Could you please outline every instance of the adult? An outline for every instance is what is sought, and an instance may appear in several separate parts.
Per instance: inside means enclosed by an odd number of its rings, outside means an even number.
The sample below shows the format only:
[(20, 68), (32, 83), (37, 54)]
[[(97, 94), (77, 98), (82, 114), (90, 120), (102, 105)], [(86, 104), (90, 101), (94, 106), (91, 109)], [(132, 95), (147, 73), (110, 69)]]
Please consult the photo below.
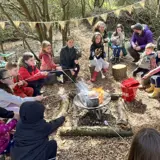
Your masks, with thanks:
[(143, 25), (139, 23), (136, 24), (131, 26), (131, 28), (133, 31), (132, 39), (131, 40), (131, 45), (128, 49), (128, 51), (130, 54), (134, 59), (133, 63), (134, 62), (137, 62), (140, 58), (140, 52), (143, 52), (145, 48), (145, 46), (149, 43), (153, 42), (153, 34), (150, 29), (149, 29), (147, 25)]
[(160, 133), (154, 129), (150, 128), (144, 128), (138, 132), (135, 136), (132, 142), (129, 155), (128, 160), (159, 160), (160, 158)]

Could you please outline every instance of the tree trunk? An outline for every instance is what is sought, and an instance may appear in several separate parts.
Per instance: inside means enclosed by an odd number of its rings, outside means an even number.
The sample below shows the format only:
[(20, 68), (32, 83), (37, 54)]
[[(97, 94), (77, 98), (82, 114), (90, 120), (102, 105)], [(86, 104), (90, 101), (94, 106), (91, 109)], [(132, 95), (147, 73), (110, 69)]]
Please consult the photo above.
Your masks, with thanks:
[(0, 46), (3, 54), (5, 54), (4, 47), (3, 46), (3, 42), (0, 42)]
[(93, 127), (86, 126), (82, 127), (65, 127), (61, 129), (60, 130), (60, 136), (91, 136), (96, 137), (100, 136), (109, 137), (119, 137), (120, 134), (122, 137), (126, 137), (133, 136), (133, 133), (131, 129), (129, 130), (123, 130), (118, 128), (114, 128), (115, 131), (114, 131), (109, 127), (105, 127), (95, 126)]
[(86, 4), (85, 0), (81, 0), (82, 10), (82, 18), (85, 18), (86, 8)]

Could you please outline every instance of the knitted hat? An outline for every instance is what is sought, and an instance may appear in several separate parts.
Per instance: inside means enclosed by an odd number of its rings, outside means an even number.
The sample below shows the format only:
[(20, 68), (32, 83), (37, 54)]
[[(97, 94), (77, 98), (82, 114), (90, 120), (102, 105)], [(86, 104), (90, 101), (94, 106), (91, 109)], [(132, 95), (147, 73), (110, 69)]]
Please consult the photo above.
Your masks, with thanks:
[(142, 30), (143, 28), (143, 27), (140, 23), (136, 23), (136, 24), (131, 26), (131, 29)]

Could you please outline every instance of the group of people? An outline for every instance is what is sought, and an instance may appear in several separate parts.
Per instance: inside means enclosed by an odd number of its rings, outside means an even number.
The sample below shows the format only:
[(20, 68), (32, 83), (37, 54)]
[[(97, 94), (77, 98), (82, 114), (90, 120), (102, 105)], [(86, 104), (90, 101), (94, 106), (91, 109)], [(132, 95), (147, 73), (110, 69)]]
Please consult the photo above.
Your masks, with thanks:
[[(44, 115), (45, 107), (40, 102), (47, 97), (43, 97), (41, 89), (45, 84), (53, 73), (57, 75), (57, 81), (60, 83), (64, 83), (66, 74), (75, 82), (80, 70), (78, 50), (74, 46), (74, 40), (72, 36), (67, 37), (66, 46), (63, 47), (60, 52), (60, 64), (55, 64), (52, 54), (52, 46), (50, 42), (46, 41), (42, 41), (42, 48), (39, 54), (39, 58), (41, 62), (40, 69), (36, 66), (36, 62), (33, 54), (29, 52), (25, 52), (19, 60), (18, 63), (12, 62), (7, 62), (5, 69), (0, 69), (0, 118), (12, 118), (12, 120), (7, 123), (0, 121), (0, 154), (6, 154), (11, 152), (11, 156), (13, 160), (33, 160), (37, 159), (46, 160), (56, 157), (57, 147), (57, 143), (53, 140), (49, 141), (48, 136), (54, 132), (64, 123), (65, 119), (63, 116), (50, 122), (46, 122), (44, 119)], [(157, 97), (160, 92), (160, 68), (158, 65), (160, 58), (160, 54), (154, 51), (155, 47), (153, 43), (153, 35), (147, 26), (137, 23), (131, 27), (133, 34), (131, 41), (131, 45), (128, 50), (137, 66), (133, 73), (134, 78), (138, 72), (142, 72), (142, 87), (146, 87), (146, 82), (151, 81), (151, 86), (145, 90), (150, 93), (149, 97)], [(108, 73), (109, 66), (109, 62), (106, 61), (105, 43), (110, 43), (113, 54), (111, 60), (112, 63), (118, 63), (120, 59), (126, 56), (124, 27), (120, 23), (116, 27), (115, 32), (109, 37), (107, 32), (105, 22), (99, 21), (94, 28), (94, 34), (92, 38), (92, 43), (90, 47), (90, 53), (89, 57), (90, 65), (94, 67), (94, 72), (92, 73), (90, 81), (95, 83), (99, 72)], [(138, 143), (138, 139), (136, 139), (132, 146), (133, 153), (130, 152), (129, 160), (132, 160), (133, 155), (136, 154), (135, 147)], [(151, 134), (152, 130), (143, 130), (147, 134)], [(16, 127), (15, 135), (9, 133)], [(145, 155), (142, 154), (142, 160)], [(156, 136), (159, 134), (155, 131)]]

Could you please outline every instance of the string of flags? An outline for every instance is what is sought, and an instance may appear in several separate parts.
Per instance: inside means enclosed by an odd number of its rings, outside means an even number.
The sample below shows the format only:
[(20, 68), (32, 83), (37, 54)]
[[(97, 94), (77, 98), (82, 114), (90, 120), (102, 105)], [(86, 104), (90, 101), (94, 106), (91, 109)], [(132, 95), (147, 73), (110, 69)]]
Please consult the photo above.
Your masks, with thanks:
[[(48, 33), (50, 29), (50, 28), (54, 23), (58, 23), (60, 25), (61, 29), (64, 29), (65, 26), (67, 21), (73, 21), (78, 28), (78, 26), (80, 21), (84, 19), (87, 19), (90, 25), (92, 25), (94, 18), (99, 16), (100, 17), (105, 21), (107, 20), (108, 14), (113, 13), (118, 17), (120, 16), (122, 10), (127, 10), (130, 14), (134, 8), (141, 8), (139, 7), (145, 8), (145, 0), (142, 0), (142, 1), (135, 3), (131, 5), (127, 6), (114, 10), (110, 12), (104, 13), (103, 14), (85, 18), (77, 19), (68, 20), (64, 21), (58, 21), (42, 22), (36, 22), (20, 21), (13, 21), (14, 25), (18, 28), (23, 23), (27, 23), (30, 27), (33, 32), (36, 26), (36, 24), (39, 24), (40, 23), (45, 25), (47, 29)], [(10, 22), (8, 21), (2, 21), (0, 22), (0, 26), (4, 31), (7, 22)]]

